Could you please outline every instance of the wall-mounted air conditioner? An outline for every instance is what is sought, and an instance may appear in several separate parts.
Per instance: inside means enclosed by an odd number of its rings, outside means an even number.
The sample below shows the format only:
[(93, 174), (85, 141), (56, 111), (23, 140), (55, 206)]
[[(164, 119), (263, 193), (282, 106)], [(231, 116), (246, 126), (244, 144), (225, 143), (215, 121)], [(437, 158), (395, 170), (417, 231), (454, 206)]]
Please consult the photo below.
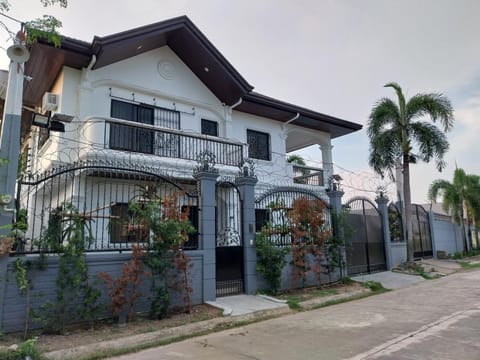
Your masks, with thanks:
[(43, 112), (52, 111), (56, 111), (58, 107), (60, 100), (60, 95), (54, 93), (46, 92), (43, 97), (42, 104), (42, 108)]

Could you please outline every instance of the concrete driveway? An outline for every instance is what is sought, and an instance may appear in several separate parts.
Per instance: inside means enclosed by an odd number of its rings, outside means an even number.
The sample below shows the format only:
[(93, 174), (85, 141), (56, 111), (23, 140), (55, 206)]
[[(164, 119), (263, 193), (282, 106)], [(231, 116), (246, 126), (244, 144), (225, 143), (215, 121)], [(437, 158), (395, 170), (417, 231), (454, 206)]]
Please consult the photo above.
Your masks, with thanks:
[(243, 327), (199, 337), (166, 346), (116, 358), (125, 360), (168, 359), (240, 359), (289, 359), (396, 359), (401, 360), (426, 359), (445, 360), (450, 359), (475, 360), (480, 359), (480, 343), (477, 338), (480, 331), (480, 270), (461, 272), (436, 280), (426, 281), (384, 294), (360, 300), (311, 311), (293, 314)]

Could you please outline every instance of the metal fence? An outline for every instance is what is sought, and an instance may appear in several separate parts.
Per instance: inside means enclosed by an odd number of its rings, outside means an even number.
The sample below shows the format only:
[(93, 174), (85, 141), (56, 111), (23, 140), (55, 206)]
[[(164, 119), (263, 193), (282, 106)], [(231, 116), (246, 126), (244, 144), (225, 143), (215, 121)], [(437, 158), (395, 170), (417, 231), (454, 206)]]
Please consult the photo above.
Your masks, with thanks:
[[(150, 232), (146, 225), (132, 215), (130, 204), (135, 203), (142, 207), (152, 194), (158, 199), (170, 199), (179, 211), (187, 212), (190, 220), (194, 226), (198, 226), (198, 199), (196, 195), (196, 183), (192, 182), (177, 183), (159, 173), (157, 169), (146, 166), (117, 164), (98, 161), (87, 161), (60, 166), (41, 174), (24, 176), (18, 183), (18, 195), (17, 214), (25, 214), (27, 219), (16, 219), (26, 222), (26, 231), (17, 233), (17, 253), (50, 252), (52, 241), (68, 241), (68, 232), (74, 218), (83, 218), (85, 236), (92, 236), (86, 247), (88, 251), (118, 251), (131, 249), (132, 244), (143, 243), (149, 239)], [(191, 234), (184, 248), (189, 249), (198, 249), (198, 234)]]
[(264, 226), (268, 224), (273, 228), (279, 229), (274, 234), (270, 234), (269, 238), (275, 245), (282, 246), (288, 246), (292, 244), (292, 237), (289, 228), (289, 224), (288, 213), (293, 207), (295, 200), (302, 198), (312, 201), (321, 201), (324, 206), (323, 214), (324, 228), (325, 231), (330, 231), (331, 227), (331, 215), (328, 203), (322, 198), (314, 192), (300, 188), (290, 187), (278, 187), (266, 192), (258, 197), (255, 202), (256, 230), (257, 232), (261, 231)]
[(430, 230), (429, 217), (427, 211), (420, 205), (412, 204), (412, 214), (413, 238), (414, 258), (427, 258), (433, 256), (433, 252), (431, 235)]

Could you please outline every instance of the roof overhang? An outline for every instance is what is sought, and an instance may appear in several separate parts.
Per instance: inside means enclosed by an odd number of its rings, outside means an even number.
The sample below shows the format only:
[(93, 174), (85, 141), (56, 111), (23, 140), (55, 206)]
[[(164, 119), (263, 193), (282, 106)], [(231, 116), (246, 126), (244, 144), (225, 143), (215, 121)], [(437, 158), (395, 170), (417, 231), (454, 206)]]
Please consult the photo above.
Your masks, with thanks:
[(299, 114), (298, 118), (290, 124), (302, 127), (317, 130), (331, 134), (331, 139), (348, 134), (361, 129), (362, 125), (344, 120), (307, 109), (253, 92), (243, 96), (243, 101), (235, 110), (255, 115), (273, 119), (282, 122), (286, 123)]
[(32, 45), (30, 59), (26, 64), (26, 75), (34, 76), (34, 81), (25, 88), (24, 98), (27, 105), (32, 106), (38, 105), (44, 92), (51, 88), (62, 67), (67, 66), (78, 69), (86, 68), (93, 54), (97, 57), (93, 70), (118, 62), (163, 46), (168, 45), (195, 74), (215, 95), (221, 101), (228, 105), (234, 104), (244, 94), (250, 92), (253, 88), (233, 67), (213, 45), (185, 15), (165, 21), (104, 37), (94, 37), (92, 44), (70, 38), (64, 37), (59, 49), (42, 40)]
[(177, 55), (214, 94), (221, 101), (227, 105), (233, 105), (241, 98), (242, 102), (235, 110), (280, 121), (286, 123), (298, 114), (300, 115), (291, 123), (297, 126), (320, 131), (331, 134), (331, 139), (362, 129), (361, 125), (316, 112), (253, 92), (253, 88), (234, 68), (190, 20), (184, 16), (103, 37), (95, 37), (91, 43), (64, 37), (59, 48), (55, 48), (52, 44), (42, 39), (30, 47), (30, 58), (25, 67), (25, 74), (34, 78), (24, 86), (24, 104), (30, 107), (40, 106), (43, 94), (51, 89), (62, 68), (65, 66), (77, 69), (87, 68), (94, 54), (97, 59), (92, 69), (98, 69), (166, 45), (170, 47)]

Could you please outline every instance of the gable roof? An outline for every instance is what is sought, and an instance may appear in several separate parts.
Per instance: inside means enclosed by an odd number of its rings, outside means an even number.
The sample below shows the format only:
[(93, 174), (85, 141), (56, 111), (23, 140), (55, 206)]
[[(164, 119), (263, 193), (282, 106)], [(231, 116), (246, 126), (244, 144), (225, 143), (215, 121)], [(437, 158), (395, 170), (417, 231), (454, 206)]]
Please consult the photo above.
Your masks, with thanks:
[(234, 109), (236, 110), (285, 122), (299, 114), (294, 125), (329, 132), (334, 138), (361, 129), (361, 125), (319, 113), (253, 92), (253, 87), (245, 80), (191, 21), (188, 17), (183, 16), (103, 37), (94, 36), (92, 44), (64, 36), (60, 49), (42, 40), (32, 45), (30, 50), (31, 56), (25, 67), (25, 74), (33, 77), (34, 81), (25, 85), (24, 92), (24, 103), (29, 106), (38, 106), (44, 93), (51, 88), (63, 66), (81, 69), (88, 66), (94, 54), (97, 59), (92, 69), (98, 69), (160, 47), (168, 45), (191, 70), (212, 92), (221, 101), (228, 105), (233, 105), (242, 97), (242, 103)]

